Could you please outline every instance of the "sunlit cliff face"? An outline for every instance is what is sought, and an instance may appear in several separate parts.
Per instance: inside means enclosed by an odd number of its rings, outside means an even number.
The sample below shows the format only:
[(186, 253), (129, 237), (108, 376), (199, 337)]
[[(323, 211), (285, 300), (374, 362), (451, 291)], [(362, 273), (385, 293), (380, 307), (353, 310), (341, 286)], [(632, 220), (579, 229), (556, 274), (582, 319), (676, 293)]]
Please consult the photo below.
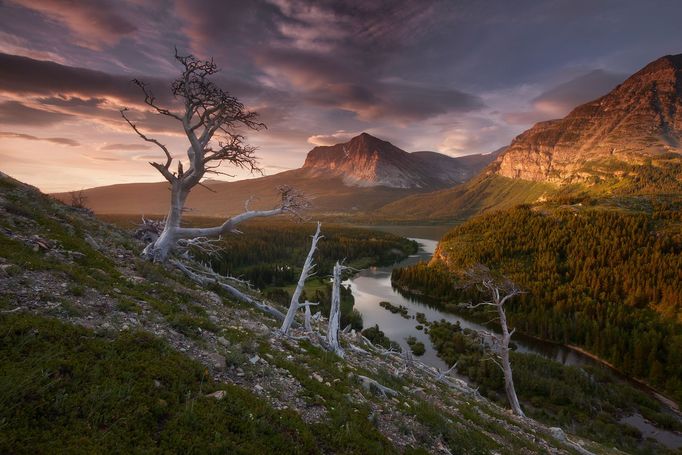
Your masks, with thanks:
[[(489, 152), (509, 143), (513, 137), (538, 121), (564, 116), (575, 106), (606, 93), (636, 69), (662, 55), (679, 53), (682, 31), (677, 22), (682, 6), (674, 2), (662, 2), (655, 7), (636, 1), (579, 2), (564, 0), (545, 2), (471, 2), (349, 1), (330, 3), (280, 0), (245, 2), (171, 0), (160, 2), (134, 0), (89, 2), (7, 0), (0, 4), (0, 157), (3, 171), (50, 192), (109, 184), (160, 180), (148, 161), (158, 158), (160, 150), (141, 141), (122, 120), (118, 109), (126, 106), (139, 127), (168, 146), (176, 157), (182, 157), (188, 148), (178, 123), (149, 112), (139, 91), (129, 82), (134, 77), (149, 82), (158, 100), (173, 106), (167, 87), (180, 70), (173, 57), (174, 49), (214, 60), (223, 69), (216, 81), (258, 112), (269, 129), (247, 136), (256, 147), (266, 175), (301, 166), (310, 147), (344, 142), (364, 131), (386, 139), (404, 150), (434, 150), (454, 156)], [(230, 170), (235, 179), (251, 177), (242, 171)]]

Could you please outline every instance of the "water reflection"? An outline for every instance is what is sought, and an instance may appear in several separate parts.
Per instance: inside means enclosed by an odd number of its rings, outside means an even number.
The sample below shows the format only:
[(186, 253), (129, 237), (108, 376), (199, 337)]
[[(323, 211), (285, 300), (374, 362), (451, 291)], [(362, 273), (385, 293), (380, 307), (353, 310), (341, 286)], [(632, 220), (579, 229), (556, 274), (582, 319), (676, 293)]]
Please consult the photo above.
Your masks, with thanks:
[[(445, 368), (445, 364), (437, 355), (427, 334), (415, 327), (419, 324), (414, 318), (417, 312), (424, 313), (428, 321), (437, 321), (444, 319), (451, 322), (459, 322), (462, 328), (469, 328), (476, 331), (491, 330), (462, 316), (444, 312), (433, 306), (427, 299), (402, 294), (391, 286), (391, 273), (394, 268), (407, 266), (430, 259), (437, 245), (437, 240), (414, 238), (420, 245), (419, 252), (392, 266), (384, 267), (374, 267), (361, 271), (343, 284), (350, 285), (355, 299), (355, 307), (363, 316), (363, 325), (369, 328), (377, 323), (387, 336), (400, 344), (405, 349), (409, 349), (405, 340), (408, 336), (413, 336), (426, 345), (426, 353), (420, 358), (423, 362), (438, 368)], [(519, 352), (533, 353), (570, 365), (596, 364), (594, 360), (563, 346), (516, 335), (513, 340)], [(406, 319), (398, 313), (392, 313), (378, 305), (382, 301), (387, 301), (397, 306), (402, 305), (409, 309), (410, 319)]]

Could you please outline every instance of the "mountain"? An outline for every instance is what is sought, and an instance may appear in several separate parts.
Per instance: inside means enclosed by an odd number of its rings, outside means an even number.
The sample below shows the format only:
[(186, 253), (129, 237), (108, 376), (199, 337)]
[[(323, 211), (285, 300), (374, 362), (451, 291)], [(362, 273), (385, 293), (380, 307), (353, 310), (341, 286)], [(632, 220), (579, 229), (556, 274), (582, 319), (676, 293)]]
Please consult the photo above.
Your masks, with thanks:
[(414, 195), (389, 203), (378, 212), (378, 216), (412, 218), (462, 219), (484, 211), (507, 208), (522, 203), (531, 203), (562, 195), (567, 196), (580, 194), (596, 197), (661, 194), (682, 194), (682, 81), (682, 54), (661, 58), (649, 64), (602, 97), (577, 107), (563, 119), (541, 122), (519, 135), (479, 176), (453, 188)]
[[(406, 367), (402, 355), (391, 355), (347, 332), (338, 334), (347, 352), (342, 359), (328, 352), (317, 338), (293, 328), (292, 337), (274, 336), (281, 323), (216, 286), (197, 286), (162, 265), (139, 260), (143, 244), (129, 232), (100, 221), (86, 212), (58, 202), (0, 173), (0, 369), (3, 379), (0, 396), (7, 405), (0, 407), (0, 419), (3, 423), (0, 453), (308, 453), (313, 454), (486, 453), (571, 454), (577, 442), (593, 453), (606, 453), (609, 447), (533, 420), (512, 418), (496, 402), (480, 397), (465, 381), (429, 368)], [(263, 256), (276, 257), (277, 266), (289, 264), (297, 272), (285, 275), (293, 284), (309, 244), (310, 224), (288, 224), (287, 249), (247, 228), (237, 255), (249, 258), (245, 265), (259, 267)], [(372, 251), (387, 253), (398, 238), (356, 228), (353, 238), (325, 227), (326, 241), (343, 242), (341, 247), (317, 251), (331, 261), (339, 251), (366, 258), (367, 249), (359, 248), (356, 240), (372, 245)], [(324, 284), (313, 292), (329, 308), (330, 292)], [(268, 303), (285, 312), (290, 298), (284, 289), (284, 297)], [(326, 316), (312, 322), (315, 332), (326, 326)], [(255, 300), (263, 296), (232, 282)], [(198, 269), (202, 265), (182, 259), (187, 265)], [(267, 233), (276, 234), (279, 226), (269, 226)], [(353, 302), (344, 295), (342, 305)]]
[(577, 107), (563, 119), (541, 122), (514, 139), (507, 150), (496, 162), (491, 171), (498, 175), (526, 180), (556, 183), (563, 185), (577, 182), (590, 184), (595, 182), (595, 175), (614, 162), (633, 164), (642, 164), (646, 158), (659, 157), (665, 154), (682, 152), (680, 141), (682, 137), (682, 54), (665, 56), (647, 65), (605, 96)]
[[(477, 173), (493, 160), (495, 155), (476, 155), (454, 158), (434, 152), (422, 152), (408, 153), (387, 142), (364, 133), (343, 144), (315, 147), (308, 153), (303, 167), (264, 177), (233, 182), (207, 181), (203, 187), (196, 187), (189, 197), (188, 206), (194, 215), (221, 216), (243, 210), (244, 202), (255, 196), (251, 206), (255, 208), (269, 208), (278, 204), (277, 186), (288, 185), (295, 187), (311, 198), (314, 212), (353, 213), (373, 211), (395, 200), (411, 195), (445, 188), (464, 181)], [(92, 188), (84, 191), (88, 206), (98, 213), (117, 214), (166, 214), (169, 202), (168, 183), (154, 183), (124, 184)], [(70, 193), (56, 193), (54, 197), (69, 202)]]
[(303, 168), (309, 176), (339, 176), (347, 186), (369, 187), (374, 186), (384, 186), (394, 188), (435, 188), (449, 186), (465, 181), (483, 167), (473, 164), (435, 152), (422, 152), (408, 153), (388, 142), (372, 136), (365, 132), (345, 143), (331, 146), (317, 146), (308, 153)]

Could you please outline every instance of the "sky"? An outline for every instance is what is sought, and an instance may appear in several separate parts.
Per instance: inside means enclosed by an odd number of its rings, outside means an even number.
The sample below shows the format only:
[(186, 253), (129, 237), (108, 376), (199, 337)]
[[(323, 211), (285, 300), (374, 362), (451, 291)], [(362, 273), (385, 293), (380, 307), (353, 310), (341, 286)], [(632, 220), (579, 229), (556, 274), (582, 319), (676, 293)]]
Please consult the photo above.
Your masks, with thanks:
[[(160, 103), (173, 103), (168, 86), (181, 73), (173, 51), (213, 60), (221, 69), (215, 82), (257, 112), (269, 129), (248, 133), (248, 142), (255, 146), (265, 175), (300, 167), (312, 146), (340, 143), (365, 131), (408, 151), (431, 150), (454, 156), (495, 151), (538, 121), (564, 117), (573, 107), (605, 94), (632, 73), (662, 55), (682, 53), (682, 2), (675, 0), (365, 0), (343, 1), (260, 0), (240, 1), (214, 0), (97, 0), (0, 0), (0, 170), (47, 192), (74, 190), (112, 184), (163, 180), (147, 162), (161, 159), (161, 152), (139, 138), (122, 119), (118, 110), (125, 106), (141, 130), (163, 142), (178, 159), (186, 153), (187, 143), (176, 121), (146, 111), (140, 90), (130, 82), (134, 77), (149, 83)], [(226, 168), (230, 180), (252, 177)]]

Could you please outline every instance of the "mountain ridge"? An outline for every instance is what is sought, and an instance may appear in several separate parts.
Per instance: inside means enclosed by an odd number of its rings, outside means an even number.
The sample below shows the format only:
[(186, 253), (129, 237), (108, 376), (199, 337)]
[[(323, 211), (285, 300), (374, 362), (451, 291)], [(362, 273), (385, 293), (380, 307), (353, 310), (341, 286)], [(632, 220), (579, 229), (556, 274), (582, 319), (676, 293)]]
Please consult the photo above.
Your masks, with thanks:
[(669, 194), (682, 195), (682, 67), (682, 54), (664, 56), (646, 65), (608, 93), (594, 100), (576, 107), (564, 118), (539, 122), (516, 137), (506, 149), (477, 176), (463, 184), (448, 189), (413, 195), (389, 203), (379, 211), (378, 216), (398, 219), (395, 214), (402, 210), (401, 217), (412, 219), (460, 220), (486, 211), (509, 208), (516, 204), (541, 202), (554, 197), (581, 196), (600, 197)]
[[(275, 189), (283, 184), (295, 187), (311, 199), (314, 212), (349, 214), (377, 210), (388, 203), (406, 196), (449, 187), (457, 180), (464, 181), (478, 172), (495, 158), (495, 154), (466, 156), (455, 158), (434, 152), (406, 152), (388, 142), (364, 133), (347, 142), (331, 146), (312, 148), (303, 167), (263, 177), (232, 182), (209, 180), (189, 194), (188, 203), (193, 215), (210, 216), (223, 216), (243, 211), (244, 202), (255, 196), (251, 208), (271, 208), (278, 203), (279, 194)], [(89, 206), (97, 213), (161, 215), (167, 213), (169, 201), (168, 184), (164, 182), (148, 183), (117, 184), (83, 190)], [(71, 197), (69, 192), (52, 194), (59, 199), (68, 203)], [(344, 147), (349, 152), (350, 160), (344, 152)]]

